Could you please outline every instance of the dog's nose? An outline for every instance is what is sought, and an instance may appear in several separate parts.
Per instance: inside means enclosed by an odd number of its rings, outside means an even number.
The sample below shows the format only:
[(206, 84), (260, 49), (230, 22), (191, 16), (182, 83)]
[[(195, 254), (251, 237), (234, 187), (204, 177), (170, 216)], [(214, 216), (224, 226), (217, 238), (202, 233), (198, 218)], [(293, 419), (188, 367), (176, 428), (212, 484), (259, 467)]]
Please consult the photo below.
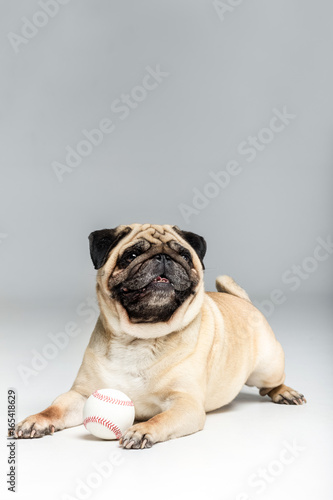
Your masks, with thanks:
[(171, 260), (170, 256), (169, 256), (165, 254), (157, 254), (155, 257), (156, 260), (165, 264), (165, 262)]

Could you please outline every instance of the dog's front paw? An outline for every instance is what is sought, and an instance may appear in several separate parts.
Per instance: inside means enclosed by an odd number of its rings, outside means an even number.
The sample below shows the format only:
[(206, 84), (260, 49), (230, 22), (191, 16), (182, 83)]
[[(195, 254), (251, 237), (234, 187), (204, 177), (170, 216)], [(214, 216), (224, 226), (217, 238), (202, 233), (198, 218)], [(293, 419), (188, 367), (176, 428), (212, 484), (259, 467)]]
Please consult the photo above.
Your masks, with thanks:
[(152, 430), (151, 426), (147, 421), (142, 423), (136, 424), (131, 427), (126, 431), (122, 437), (119, 442), (122, 447), (128, 449), (139, 449), (150, 448), (156, 441), (153, 437), (151, 432)]
[(15, 429), (15, 434), (14, 434), (16, 438), (38, 438), (46, 435), (53, 434), (55, 430), (55, 426), (49, 419), (44, 417), (40, 414), (36, 414), (28, 417), (18, 424)]

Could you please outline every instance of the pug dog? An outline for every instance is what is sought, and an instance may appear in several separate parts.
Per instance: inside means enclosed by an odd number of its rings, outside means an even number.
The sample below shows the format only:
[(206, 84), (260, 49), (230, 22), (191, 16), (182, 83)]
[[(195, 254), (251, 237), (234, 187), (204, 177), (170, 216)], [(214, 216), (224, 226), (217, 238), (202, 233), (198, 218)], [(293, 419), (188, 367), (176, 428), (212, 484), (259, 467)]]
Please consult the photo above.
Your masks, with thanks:
[(214, 410), (228, 404), (237, 396), (244, 384), (257, 387), (262, 396), (268, 395), (276, 404), (300, 405), (306, 402), (304, 396), (284, 384), (284, 352), (264, 316), (254, 307), (245, 291), (228, 276), (218, 277), (216, 281), (217, 292), (204, 292), (203, 261), (206, 251), (206, 243), (203, 237), (170, 225), (133, 224), (94, 232), (89, 235), (91, 257), (97, 273), (97, 293), (100, 315), (85, 352), (82, 364), (71, 389), (60, 396), (44, 411), (28, 417), (17, 425), (14, 435), (19, 438), (35, 438), (83, 423), (83, 409), (86, 399), (96, 390), (106, 388), (120, 389), (132, 399), (135, 409), (135, 423), (121, 436), (120, 445), (125, 448), (141, 449), (150, 447), (155, 443), (191, 434), (203, 429), (207, 412)]

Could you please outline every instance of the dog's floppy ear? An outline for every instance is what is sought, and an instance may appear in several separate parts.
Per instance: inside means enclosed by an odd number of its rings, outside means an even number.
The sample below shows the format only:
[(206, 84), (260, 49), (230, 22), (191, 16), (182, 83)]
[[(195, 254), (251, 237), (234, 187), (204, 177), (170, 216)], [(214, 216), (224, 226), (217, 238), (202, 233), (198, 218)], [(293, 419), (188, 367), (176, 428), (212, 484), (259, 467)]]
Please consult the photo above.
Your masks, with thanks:
[(91, 258), (93, 262), (95, 269), (100, 269), (105, 263), (111, 250), (116, 246), (119, 241), (131, 231), (131, 227), (126, 227), (123, 229), (118, 228), (98, 230), (93, 232), (89, 235), (90, 251)]
[(183, 231), (178, 228), (178, 226), (173, 226), (173, 228), (183, 239), (189, 243), (196, 252), (197, 253), (204, 268), (203, 260), (206, 253), (207, 245), (205, 240), (203, 237), (196, 234), (192, 232), (187, 231)]

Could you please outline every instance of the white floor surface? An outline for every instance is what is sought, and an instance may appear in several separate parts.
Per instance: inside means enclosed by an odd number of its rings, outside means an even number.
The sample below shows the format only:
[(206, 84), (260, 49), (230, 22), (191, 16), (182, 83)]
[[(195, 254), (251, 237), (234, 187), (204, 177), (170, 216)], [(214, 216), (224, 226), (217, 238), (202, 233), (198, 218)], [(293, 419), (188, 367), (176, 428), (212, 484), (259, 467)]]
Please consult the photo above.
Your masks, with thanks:
[[(90, 499), (166, 499), (275, 500), (283, 498), (329, 500), (333, 498), (332, 463), (332, 364), (333, 322), (332, 305), (327, 298), (298, 297), (278, 307), (269, 320), (286, 353), (286, 383), (305, 394), (309, 404), (302, 406), (285, 406), (271, 403), (268, 397), (262, 399), (255, 388), (245, 388), (233, 403), (226, 407), (208, 414), (204, 430), (193, 435), (159, 444), (148, 450), (122, 450), (117, 442), (101, 441), (88, 434), (82, 425), (41, 439), (16, 441), (17, 471), (17, 493), (6, 492), (5, 477), (8, 467), (6, 460), (6, 392), (8, 387), (15, 387), (18, 395), (18, 419), (42, 410), (59, 394), (68, 390), (78, 369), (92, 327), (74, 314), (75, 306), (71, 304), (61, 312), (46, 308), (42, 310), (7, 307), (7, 311), (3, 316), (5, 331), (5, 349), (2, 353), (1, 427), (2, 431), (1, 454), (1, 498), (14, 498), (18, 500)], [(29, 365), (32, 356), (31, 349), (41, 349), (48, 339), (47, 333), (59, 331), (66, 322), (75, 319), (82, 327), (82, 334), (71, 340), (67, 347), (25, 386), (17, 370), (20, 364)]]

